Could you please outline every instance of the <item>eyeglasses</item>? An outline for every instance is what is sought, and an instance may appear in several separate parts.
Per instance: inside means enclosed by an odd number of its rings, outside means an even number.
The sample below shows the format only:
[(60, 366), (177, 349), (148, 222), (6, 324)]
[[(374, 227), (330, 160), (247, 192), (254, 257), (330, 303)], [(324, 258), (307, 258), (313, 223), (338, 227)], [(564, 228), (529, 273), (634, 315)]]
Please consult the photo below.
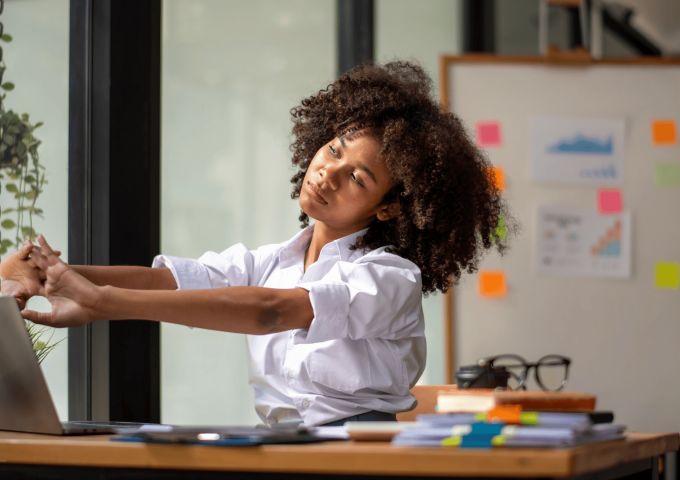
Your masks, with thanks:
[(568, 377), (568, 373), (571, 360), (567, 357), (560, 355), (552, 354), (541, 357), (536, 363), (528, 363), (523, 357), (513, 354), (503, 354), (495, 356), (483, 358), (478, 361), (479, 366), (491, 370), (495, 367), (506, 370), (509, 374), (508, 383), (508, 388), (515, 390), (526, 390), (526, 386), (529, 375), (531, 369), (534, 369), (534, 377), (536, 382), (541, 389), (545, 391), (560, 391), (565, 387)]

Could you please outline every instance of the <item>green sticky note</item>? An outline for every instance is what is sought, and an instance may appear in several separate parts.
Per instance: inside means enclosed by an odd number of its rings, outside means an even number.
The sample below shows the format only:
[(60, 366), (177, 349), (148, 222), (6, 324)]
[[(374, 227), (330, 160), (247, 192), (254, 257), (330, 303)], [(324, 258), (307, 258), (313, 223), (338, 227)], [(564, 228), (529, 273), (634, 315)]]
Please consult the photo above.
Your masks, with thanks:
[(455, 447), (460, 446), (461, 442), (461, 440), (460, 436), (450, 436), (452, 437), (447, 437), (440, 441), (442, 446)]
[(655, 271), (655, 284), (657, 288), (664, 289), (680, 289), (680, 263), (668, 262), (670, 263), (657, 263)]
[(540, 417), (538, 412), (531, 411), (527, 412), (521, 412), (519, 417), (521, 425), (538, 425), (539, 423)]
[(495, 230), (495, 235), (500, 241), (504, 241), (506, 239), (507, 235), (507, 230), (504, 215), (501, 214), (499, 218), (498, 224)]
[(680, 186), (680, 163), (657, 163), (655, 175), (657, 187), (676, 187)]

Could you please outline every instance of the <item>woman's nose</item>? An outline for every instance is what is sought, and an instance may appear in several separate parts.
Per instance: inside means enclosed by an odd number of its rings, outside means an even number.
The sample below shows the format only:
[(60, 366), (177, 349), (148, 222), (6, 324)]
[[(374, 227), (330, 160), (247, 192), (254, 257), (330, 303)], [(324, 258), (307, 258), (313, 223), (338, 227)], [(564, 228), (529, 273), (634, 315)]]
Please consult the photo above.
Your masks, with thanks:
[(322, 184), (327, 186), (327, 188), (333, 191), (337, 190), (339, 186), (338, 176), (339, 172), (339, 168), (333, 165), (330, 165), (320, 170), (320, 175), (322, 180)]

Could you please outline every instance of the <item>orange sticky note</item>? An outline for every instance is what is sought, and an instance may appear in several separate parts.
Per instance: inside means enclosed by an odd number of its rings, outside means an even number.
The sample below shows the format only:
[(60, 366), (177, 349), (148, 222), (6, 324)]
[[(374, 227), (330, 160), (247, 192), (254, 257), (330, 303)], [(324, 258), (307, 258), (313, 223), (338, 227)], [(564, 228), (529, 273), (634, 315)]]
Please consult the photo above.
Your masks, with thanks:
[(677, 132), (675, 120), (654, 120), (652, 123), (652, 140), (655, 145), (672, 145), (677, 144)]
[(511, 424), (519, 424), (522, 411), (521, 405), (507, 404), (509, 405), (500, 405), (495, 407), (487, 412), (487, 421), (498, 421)]
[(505, 297), (507, 293), (507, 287), (505, 273), (501, 271), (481, 271), (479, 274), (479, 291), (481, 296), (497, 298)]
[(479, 146), (487, 147), (491, 146), (493, 147), (501, 145), (501, 127), (499, 122), (493, 121), (488, 121), (486, 122), (478, 122), (476, 125), (476, 130), (477, 142)]
[(600, 213), (608, 214), (611, 213), (620, 213), (622, 209), (622, 196), (620, 190), (615, 188), (604, 188), (599, 190), (598, 191), (598, 209)]
[(492, 166), (489, 173), (494, 184), (498, 190), (503, 191), (505, 190), (505, 178), (504, 169), (499, 166)]

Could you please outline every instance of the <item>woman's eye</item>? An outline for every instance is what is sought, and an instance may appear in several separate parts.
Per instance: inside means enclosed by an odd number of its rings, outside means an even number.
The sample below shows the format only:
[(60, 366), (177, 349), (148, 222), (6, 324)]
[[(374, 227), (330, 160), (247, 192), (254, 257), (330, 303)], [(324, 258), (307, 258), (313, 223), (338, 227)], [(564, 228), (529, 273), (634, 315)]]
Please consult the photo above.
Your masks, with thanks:
[(363, 183), (360, 180), (357, 175), (353, 172), (350, 174), (352, 181), (356, 182), (359, 186), (364, 187)]
[(329, 144), (329, 147), (328, 147), (330, 151), (333, 156), (337, 156), (337, 150), (332, 146), (334, 145)]

